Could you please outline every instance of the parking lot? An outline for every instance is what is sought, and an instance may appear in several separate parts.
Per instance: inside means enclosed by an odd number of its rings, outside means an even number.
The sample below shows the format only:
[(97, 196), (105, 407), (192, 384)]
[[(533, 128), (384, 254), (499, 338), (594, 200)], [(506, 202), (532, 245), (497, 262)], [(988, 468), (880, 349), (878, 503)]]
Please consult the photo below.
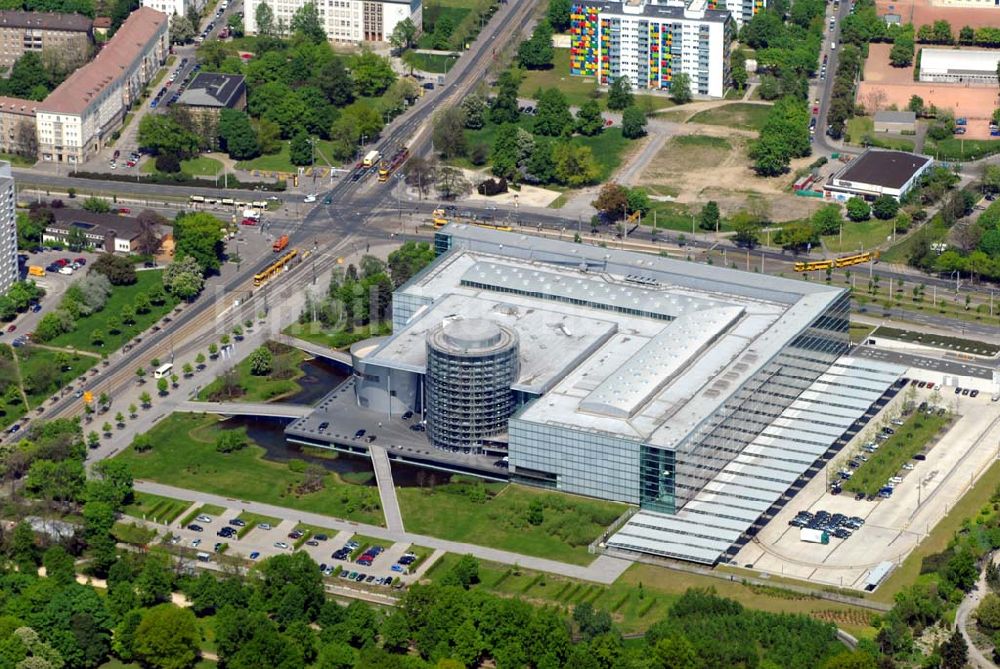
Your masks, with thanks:
[[(400, 583), (406, 584), (419, 578), (431, 564), (432, 560), (418, 562), (418, 556), (411, 553), (411, 546), (407, 543), (371, 542), (348, 531), (315, 532), (297, 550), (307, 553), (321, 569), (326, 565), (325, 575), (343, 583), (353, 571), (355, 582), (386, 587)], [(297, 522), (285, 519), (269, 527), (256, 525), (242, 536), (219, 537), (218, 532), (227, 526), (236, 531), (243, 529), (230, 524), (231, 520), (240, 518), (241, 510), (233, 507), (218, 515), (200, 516), (187, 526), (181, 525), (187, 512), (171, 525), (169, 530), (176, 545), (192, 548), (210, 555), (209, 560), (216, 552), (216, 544), (228, 544), (225, 554), (255, 562), (280, 554), (294, 552), (296, 542), (304, 537), (293, 538), (293, 534), (299, 526)], [(381, 548), (368, 565), (358, 562), (367, 551), (374, 546)], [(339, 559), (332, 556), (340, 549), (349, 547), (347, 559)], [(192, 524), (201, 527), (202, 531), (189, 529)], [(382, 583), (390, 577), (392, 582)], [(334, 574), (338, 566), (341, 572)]]
[[(930, 401), (933, 396), (958, 416), (947, 433), (925, 454), (926, 460), (910, 460), (912, 468), (904, 469), (889, 498), (859, 499), (845, 492), (836, 496), (830, 493), (829, 482), (836, 480), (849, 455), (861, 452), (861, 447), (869, 438), (869, 430), (862, 430), (851, 443), (818, 474), (736, 556), (733, 563), (762, 573), (789, 576), (824, 584), (848, 588), (862, 588), (869, 570), (882, 561), (890, 561), (898, 565), (973, 484), (978, 477), (1000, 454), (1000, 402), (991, 402), (991, 393), (981, 392), (975, 397), (954, 392), (955, 386), (945, 385), (937, 392), (934, 385), (945, 383), (944, 375), (912, 368), (906, 375), (927, 382), (924, 388), (916, 388), (915, 403)], [(816, 516), (819, 511), (864, 521), (858, 529), (851, 529), (851, 536), (843, 539), (830, 535), (828, 544), (804, 542), (797, 522), (790, 524), (803, 510)], [(886, 424), (899, 415), (907, 393), (901, 392), (872, 420), (872, 426)], [(959, 388), (968, 379), (952, 378)]]

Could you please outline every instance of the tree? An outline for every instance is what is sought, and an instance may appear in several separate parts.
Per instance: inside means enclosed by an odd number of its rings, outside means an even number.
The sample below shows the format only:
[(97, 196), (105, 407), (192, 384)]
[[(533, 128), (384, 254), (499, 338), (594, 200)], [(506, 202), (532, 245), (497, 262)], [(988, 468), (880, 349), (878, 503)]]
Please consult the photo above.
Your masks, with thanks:
[(461, 109), (464, 115), (465, 127), (471, 129), (480, 129), (484, 126), (485, 116), (488, 110), (488, 106), (481, 96), (474, 94), (469, 94), (463, 99), (461, 105)]
[(818, 235), (832, 235), (838, 233), (843, 222), (843, 217), (839, 205), (830, 204), (822, 207), (814, 213), (811, 219), (812, 226)]
[(785, 224), (775, 236), (775, 242), (787, 250), (798, 252), (806, 250), (819, 243), (819, 239), (815, 230), (809, 222), (797, 222), (795, 223)]
[(442, 585), (457, 585), (465, 589), (479, 582), (479, 561), (471, 555), (463, 555), (445, 575), (442, 580)]
[(351, 60), (351, 72), (353, 76), (357, 94), (366, 97), (374, 97), (382, 94), (396, 79), (396, 75), (388, 59), (380, 56), (366, 48)]
[(134, 284), (137, 280), (134, 263), (130, 262), (127, 258), (109, 253), (102, 253), (90, 266), (89, 273), (96, 273), (104, 275), (109, 280), (112, 285), (129, 285)]
[(882, 195), (875, 200), (871, 206), (872, 212), (877, 219), (882, 220), (888, 220), (895, 217), (899, 210), (899, 202), (893, 197), (889, 195)]
[(257, 7), (255, 14), (255, 21), (257, 28), (257, 34), (264, 37), (269, 37), (274, 35), (274, 16), (273, 11), (266, 2), (261, 2)]
[[(176, 259), (193, 258), (203, 274), (218, 270), (223, 255), (222, 228), (220, 221), (210, 214), (199, 212), (178, 216), (174, 223), (173, 231), (175, 247), (174, 255)], [(166, 275), (163, 282), (166, 286)]]
[(265, 346), (261, 346), (253, 351), (249, 358), (250, 371), (252, 375), (259, 376), (266, 376), (271, 373), (273, 362), (273, 356), (270, 350)]
[(139, 126), (138, 140), (141, 147), (151, 150), (155, 154), (172, 154), (178, 157), (183, 158), (196, 154), (200, 143), (200, 138), (196, 135), (183, 127), (171, 116), (158, 114), (147, 114), (143, 118)]
[(201, 292), (204, 285), (204, 279), (201, 272), (201, 268), (196, 260), (189, 256), (184, 256), (167, 266), (163, 274), (164, 287), (179, 299), (191, 299)]
[(243, 449), (249, 445), (249, 440), (244, 430), (231, 429), (233, 430), (222, 430), (216, 438), (215, 445), (216, 451), (223, 453), (231, 453)]
[(561, 136), (572, 130), (573, 120), (569, 108), (568, 102), (564, 94), (556, 88), (550, 88), (543, 91), (538, 98), (537, 112), (534, 121), (533, 129), (536, 134), (555, 137)]
[(151, 404), (152, 399), (150, 393), (143, 391), (139, 397), (140, 403), (144, 408), (148, 408)]
[(472, 185), (464, 176), (461, 170), (448, 166), (443, 166), (438, 171), (437, 188), (443, 199), (452, 200), (458, 197), (468, 194), (472, 189)]
[(162, 243), (162, 236), (160, 232), (160, 227), (168, 222), (164, 218), (152, 210), (144, 209), (138, 215), (136, 220), (139, 228), (139, 233), (136, 242), (136, 249), (139, 254), (149, 256), (154, 256), (159, 253)]
[(646, 135), (646, 115), (642, 110), (635, 106), (629, 106), (623, 111), (622, 132), (623, 136), (628, 139), (637, 139)]
[(330, 103), (337, 107), (342, 107), (351, 103), (354, 98), (354, 82), (342, 59), (335, 56), (323, 65), (317, 77), (317, 85), (327, 97)]
[(327, 36), (320, 20), (317, 8), (315, 2), (307, 2), (296, 10), (291, 20), (291, 29), (292, 33), (316, 44), (320, 44), (326, 41)]
[(404, 165), (404, 176), (407, 184), (416, 187), (422, 198), (426, 196), (431, 185), (436, 182), (437, 166), (434, 160), (417, 156), (408, 160)]
[(232, 109), (223, 109), (220, 114), (219, 121), (219, 136), (221, 143), (221, 148), (226, 151), (231, 158), (238, 160), (245, 160), (253, 158), (260, 154), (261, 147), (248, 115), (244, 112)]
[(395, 49), (400, 50), (407, 49), (414, 45), (417, 32), (417, 28), (411, 19), (409, 17), (397, 23), (391, 34), (389, 39), (390, 43)]
[(683, 104), (690, 102), (692, 98), (691, 84), (690, 75), (684, 72), (680, 72), (673, 75), (671, 82), (670, 89), (671, 96), (676, 103)]
[(626, 109), (634, 104), (634, 99), (632, 94), (630, 81), (627, 76), (622, 76), (615, 79), (612, 83), (609, 90), (607, 105), (609, 110), (621, 111)]
[(1000, 596), (994, 593), (989, 593), (983, 599), (975, 611), (975, 617), (980, 627), (984, 629), (987, 633), (992, 634), (1000, 629)]
[(968, 645), (960, 630), (956, 626), (951, 635), (940, 647), (941, 661), (941, 669), (962, 669), (967, 666), (968, 658)]
[(596, 100), (591, 99), (584, 103), (577, 112), (576, 119), (576, 129), (581, 135), (590, 136), (594, 136), (602, 132), (604, 125), (604, 120), (601, 114), (599, 105)]
[(555, 174), (558, 181), (566, 186), (579, 187), (596, 182), (601, 172), (593, 156), (591, 148), (587, 146), (578, 146), (564, 142), (556, 144), (553, 149), (553, 157)]
[(918, 116), (924, 115), (924, 101), (919, 95), (912, 95), (907, 106), (907, 110), (912, 111)]
[(550, 0), (546, 15), (548, 22), (554, 31), (559, 32), (565, 32), (570, 26), (571, 0)]
[(169, 382), (167, 378), (160, 378), (157, 382), (157, 388), (160, 396), (164, 396), (168, 394)]
[(759, 242), (759, 224), (754, 218), (746, 213), (742, 211), (733, 216), (732, 223), (734, 231), (734, 241), (737, 245), (753, 249)]
[(868, 220), (871, 214), (871, 209), (867, 202), (862, 198), (855, 196), (847, 200), (846, 207), (847, 215), (850, 220), (857, 222)]
[(170, 41), (177, 44), (185, 44), (191, 41), (194, 37), (196, 33), (195, 29), (190, 20), (184, 16), (173, 16), (170, 21)]
[(530, 38), (519, 45), (517, 56), (520, 66), (530, 70), (546, 69), (551, 68), (554, 56), (552, 44), (553, 29), (546, 19), (542, 19), (536, 25)]
[(192, 666), (197, 658), (200, 641), (200, 635), (194, 613), (171, 604), (162, 604), (144, 612), (134, 638), (134, 653), (145, 665), (159, 669), (182, 669)]
[(739, 91), (743, 91), (746, 87), (748, 80), (748, 73), (746, 69), (746, 53), (742, 48), (738, 48), (731, 51), (730, 62), (730, 74), (733, 87)]
[(597, 210), (602, 213), (607, 220), (614, 221), (623, 218), (628, 204), (628, 189), (621, 185), (615, 182), (609, 182), (602, 187), (596, 200), (590, 204)]
[(913, 61), (915, 50), (915, 45), (913, 39), (908, 36), (900, 36), (896, 38), (890, 51), (889, 57), (891, 65), (895, 67), (909, 67)]
[(466, 120), (462, 106), (451, 106), (435, 115), (433, 127), (432, 138), (435, 151), (443, 158), (448, 159), (465, 156), (467, 154), (468, 148), (465, 132)]
[(61, 586), (66, 586), (75, 581), (75, 568), (73, 558), (60, 546), (53, 546), (44, 553), (42, 561), (46, 571), (46, 576), (52, 579)]
[(718, 231), (721, 219), (719, 207), (715, 201), (709, 200), (703, 207), (699, 215), (699, 220), (698, 224), (700, 229), (707, 231)]
[(94, 196), (92, 196), (85, 199), (81, 205), (84, 210), (96, 213), (106, 213), (110, 212), (111, 207), (107, 200)]
[(312, 144), (309, 136), (304, 130), (300, 130), (292, 139), (290, 145), (289, 158), (291, 163), (298, 166), (310, 165), (313, 159)]
[(511, 70), (505, 70), (498, 79), (498, 92), (491, 104), (490, 113), (490, 118), (493, 123), (500, 125), (507, 123), (517, 123), (520, 119), (520, 114), (518, 100), (518, 93), (521, 79)]
[(974, 29), (970, 26), (966, 25), (961, 28), (959, 34), (959, 42), (966, 45), (974, 43)]

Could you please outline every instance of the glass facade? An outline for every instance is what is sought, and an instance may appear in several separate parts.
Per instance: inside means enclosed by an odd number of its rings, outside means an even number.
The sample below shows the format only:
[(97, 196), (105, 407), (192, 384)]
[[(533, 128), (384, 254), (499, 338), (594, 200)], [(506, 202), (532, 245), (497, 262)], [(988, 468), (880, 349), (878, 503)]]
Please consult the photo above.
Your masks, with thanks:
[(839, 358), (849, 350), (849, 296), (845, 292), (791, 342), (732, 395), (728, 401), (688, 435), (677, 447), (676, 495), (678, 508), (682, 507), (769, 425), (805, 390)]

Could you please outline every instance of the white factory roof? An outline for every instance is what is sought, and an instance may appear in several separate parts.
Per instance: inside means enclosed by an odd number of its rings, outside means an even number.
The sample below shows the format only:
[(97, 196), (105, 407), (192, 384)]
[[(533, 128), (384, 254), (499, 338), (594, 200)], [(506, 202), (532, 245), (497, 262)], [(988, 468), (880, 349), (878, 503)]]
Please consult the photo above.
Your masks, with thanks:
[(977, 72), (995, 75), (997, 70), (997, 64), (1000, 59), (1000, 51), (996, 50), (963, 49), (945, 48), (931, 48), (925, 47), (920, 50), (920, 69), (922, 74), (973, 73)]
[(543, 396), (518, 414), (521, 420), (604, 433), (671, 449), (723, 403), (740, 385), (808, 327), (844, 291), (817, 283), (750, 273), (662, 257), (553, 240), (452, 223), (440, 232), (450, 236), (451, 251), (397, 291), (397, 296), (421, 305), (401, 328), (365, 360), (370, 364), (422, 372), (426, 366), (425, 333), (446, 318), (488, 318), (516, 330), (520, 344), (520, 374), (514, 388)]

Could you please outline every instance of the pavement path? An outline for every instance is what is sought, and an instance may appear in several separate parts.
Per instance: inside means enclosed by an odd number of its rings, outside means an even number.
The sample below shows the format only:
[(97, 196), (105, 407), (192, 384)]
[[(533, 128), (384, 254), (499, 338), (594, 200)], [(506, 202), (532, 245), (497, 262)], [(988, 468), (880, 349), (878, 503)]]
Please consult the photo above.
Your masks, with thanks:
[(387, 528), (394, 531), (402, 532), (404, 528), (401, 512), (393, 481), (390, 462), (385, 448), (374, 444), (369, 444), (368, 449), (373, 464), (383, 512), (385, 517)]
[(231, 416), (237, 415), (275, 417), (282, 418), (298, 418), (307, 416), (314, 410), (313, 406), (285, 402), (275, 403), (219, 402), (184, 401), (176, 405), (175, 410), (187, 412), (205, 412)]
[(470, 554), (480, 559), (498, 563), (521, 566), (530, 569), (608, 585), (612, 583), (631, 565), (631, 561), (603, 555), (598, 557), (586, 566), (572, 565), (547, 559), (524, 555), (509, 551), (431, 537), (388, 528), (332, 518), (324, 515), (245, 500), (239, 500), (147, 481), (137, 480), (134, 488), (139, 491), (197, 503), (229, 507), (236, 501), (244, 511), (277, 518), (295, 523), (305, 523), (340, 531), (358, 532), (371, 537), (393, 542), (405, 542), (457, 554)]
[[(957, 611), (955, 620), (957, 626), (968, 645), (968, 658), (969, 664), (977, 669), (995, 669), (997, 665), (990, 660), (979, 648), (975, 646), (971, 637), (968, 633), (967, 628), (970, 616), (975, 610), (985, 595), (990, 593), (990, 589), (986, 583), (985, 568), (981, 571), (975, 588), (967, 594), (959, 606)], [(994, 561), (995, 555), (990, 554), (989, 559)]]

